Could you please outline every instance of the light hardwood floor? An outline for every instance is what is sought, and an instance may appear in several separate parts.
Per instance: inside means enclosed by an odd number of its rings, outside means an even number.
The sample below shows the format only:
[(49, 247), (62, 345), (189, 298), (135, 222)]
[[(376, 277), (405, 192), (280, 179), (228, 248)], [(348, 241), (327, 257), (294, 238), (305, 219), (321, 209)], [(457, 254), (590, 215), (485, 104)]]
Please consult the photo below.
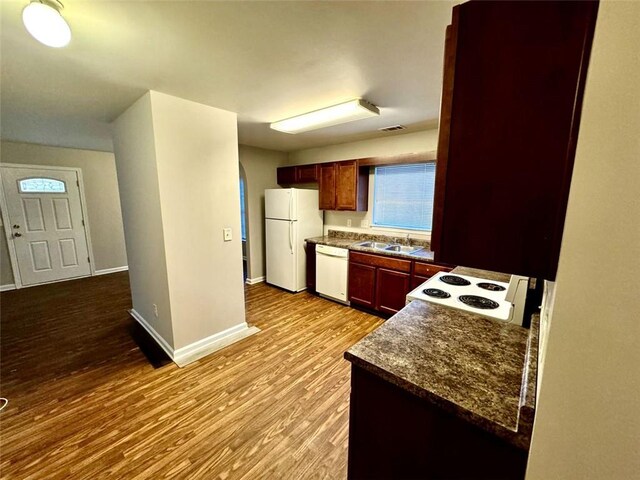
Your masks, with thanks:
[(347, 348), (383, 322), (378, 318), (305, 293), (294, 295), (260, 283), (246, 288), (248, 322), (263, 331), (181, 369), (172, 364), (154, 370), (130, 337), (130, 297), (126, 272), (9, 292), (1, 293), (1, 395), (11, 400), (0, 414), (0, 466), (2, 479), (188, 478), (192, 479), (345, 478), (348, 430), (349, 364), (341, 356)]

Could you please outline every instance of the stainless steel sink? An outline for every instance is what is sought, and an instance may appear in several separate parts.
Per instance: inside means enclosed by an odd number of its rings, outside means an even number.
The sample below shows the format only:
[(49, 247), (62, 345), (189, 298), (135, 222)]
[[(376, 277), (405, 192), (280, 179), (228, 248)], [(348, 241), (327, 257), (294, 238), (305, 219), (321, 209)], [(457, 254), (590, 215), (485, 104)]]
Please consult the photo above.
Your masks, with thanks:
[(422, 249), (423, 247), (408, 246), (402, 245), (391, 245), (386, 247), (384, 250), (398, 252), (402, 253), (411, 254), (418, 251)]
[(372, 248), (384, 250), (390, 245), (388, 243), (378, 242), (368, 241), (364, 241), (366, 242), (361, 242), (354, 245), (367, 248)]

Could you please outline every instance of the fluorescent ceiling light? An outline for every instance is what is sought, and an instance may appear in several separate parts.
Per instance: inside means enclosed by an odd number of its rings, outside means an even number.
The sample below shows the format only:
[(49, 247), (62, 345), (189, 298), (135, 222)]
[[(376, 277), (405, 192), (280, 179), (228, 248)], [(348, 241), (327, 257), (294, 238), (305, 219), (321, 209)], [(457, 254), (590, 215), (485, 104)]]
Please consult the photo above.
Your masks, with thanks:
[(361, 99), (355, 99), (350, 101), (290, 118), (276, 122), (270, 124), (270, 128), (282, 132), (294, 134), (336, 125), (379, 115), (379, 109), (365, 100)]
[(56, 1), (45, 3), (38, 1), (33, 1), (24, 8), (22, 16), (24, 25), (29, 33), (38, 41), (48, 46), (57, 48), (66, 46), (70, 42), (71, 36), (71, 31), (69, 26), (65, 20), (59, 12), (59, 8), (62, 8), (62, 4)]

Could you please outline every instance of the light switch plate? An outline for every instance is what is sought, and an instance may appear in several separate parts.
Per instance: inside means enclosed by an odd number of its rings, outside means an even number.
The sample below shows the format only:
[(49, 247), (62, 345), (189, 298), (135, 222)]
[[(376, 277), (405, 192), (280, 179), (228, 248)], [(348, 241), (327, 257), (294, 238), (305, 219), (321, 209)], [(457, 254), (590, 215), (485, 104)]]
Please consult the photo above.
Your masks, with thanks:
[(223, 238), (225, 242), (227, 241), (231, 241), (232, 239), (232, 229), (230, 228), (224, 228), (223, 231)]

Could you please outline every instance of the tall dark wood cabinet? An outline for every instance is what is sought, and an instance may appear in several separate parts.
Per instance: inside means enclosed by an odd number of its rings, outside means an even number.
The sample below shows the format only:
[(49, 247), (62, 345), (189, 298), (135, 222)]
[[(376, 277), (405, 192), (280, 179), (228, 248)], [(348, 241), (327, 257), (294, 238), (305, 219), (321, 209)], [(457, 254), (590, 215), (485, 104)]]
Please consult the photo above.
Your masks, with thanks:
[(518, 274), (551, 280), (555, 279), (577, 140), (585, 81), (598, 6), (596, 1), (569, 2), (471, 1), (454, 7), (452, 24), (447, 31), (439, 145), (438, 150), (432, 246), (438, 262)]

